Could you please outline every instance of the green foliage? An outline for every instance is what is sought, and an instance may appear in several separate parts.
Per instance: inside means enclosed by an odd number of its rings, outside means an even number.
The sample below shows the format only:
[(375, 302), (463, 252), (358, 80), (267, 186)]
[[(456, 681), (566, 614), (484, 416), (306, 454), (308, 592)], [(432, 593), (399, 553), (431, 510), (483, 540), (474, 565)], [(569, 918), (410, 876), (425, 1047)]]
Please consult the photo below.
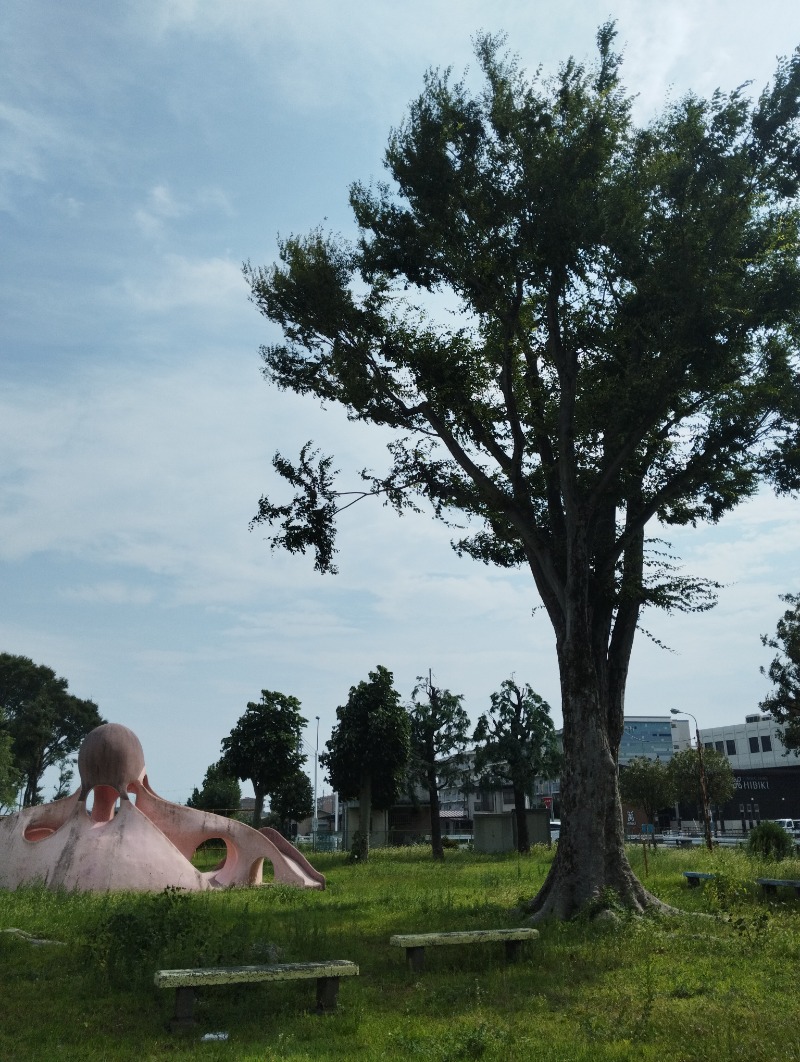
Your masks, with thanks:
[(427, 790), (431, 812), (431, 833), (434, 858), (441, 858), (443, 849), (438, 796), (440, 790), (457, 786), (466, 766), (465, 750), (469, 737), (470, 720), (462, 705), (463, 696), (453, 694), (448, 690), (435, 687), (430, 676), (426, 679), (418, 677), (416, 686), (412, 692), (412, 703), (408, 709), (410, 720), (410, 754), (408, 778), (413, 794), (414, 786), (420, 786)]
[(270, 802), (270, 811), (279, 824), (277, 828), (286, 836), (290, 837), (290, 827), (292, 822), (304, 819), (314, 814), (313, 797), (313, 792), (310, 780), (304, 771), (298, 770), (295, 774), (287, 778), (281, 786), (272, 792)]
[(77, 751), (85, 736), (104, 722), (94, 701), (79, 698), (69, 693), (67, 680), (57, 676), (50, 667), (36, 664), (26, 657), (0, 653), (0, 708), (5, 713), (7, 730), (11, 737), (14, 765), (24, 786), (23, 807), (42, 802), (40, 785), (43, 774), (50, 767), (63, 764), (71, 754)]
[(788, 749), (800, 750), (800, 595), (785, 594), (780, 598), (790, 606), (778, 622), (775, 637), (762, 636), (762, 643), (778, 652), (767, 669), (761, 668), (761, 673), (766, 674), (775, 687), (772, 693), (762, 701), (760, 707), (777, 721), (783, 724), (782, 741)]
[(473, 735), (476, 744), (474, 766), (483, 788), (498, 788), (510, 782), (514, 790), (515, 810), (517, 817), (517, 846), (520, 851), (527, 851), (529, 846), (525, 816), (525, 795), (532, 797), (534, 781), (538, 778), (549, 779), (557, 777), (561, 766), (561, 754), (550, 712), (550, 706), (527, 684), (521, 687), (512, 678), (502, 681), (500, 691), (492, 693), (490, 711), (480, 716)]
[[(635, 126), (611, 23), (598, 29), (596, 62), (584, 65), (569, 58), (552, 78), (525, 75), (498, 37), (479, 35), (475, 53), (485, 84), (476, 92), (448, 72), (432, 71), (384, 153), (388, 180), (349, 190), (359, 238), (352, 243), (320, 230), (281, 241), (276, 265), (245, 271), (254, 304), (283, 334), (283, 341), (262, 349), (265, 378), (277, 387), (342, 407), (350, 418), (392, 430), (385, 469), (362, 471), (363, 491), (339, 490), (330, 458), (304, 447), (298, 462), (277, 454), (273, 466), (294, 493), (284, 505), (262, 498), (255, 522), (271, 525), (273, 544), (293, 551), (313, 549), (318, 570), (333, 570), (337, 516), (362, 496), (378, 496), (397, 510), (429, 508), (434, 517), (477, 532), (454, 543), (458, 551), (485, 562), (528, 569), (554, 629), (563, 694), (564, 738), (563, 804), (599, 819), (593, 827), (609, 848), (594, 864), (587, 891), (625, 878), (613, 760), (602, 741), (583, 743), (576, 737), (591, 726), (614, 751), (619, 744), (630, 655), (643, 608), (701, 611), (714, 603), (715, 583), (679, 573), (648, 551), (646, 533), (653, 520), (680, 526), (718, 520), (769, 479), (783, 492), (800, 486), (800, 380), (795, 369), (800, 302), (800, 51), (780, 64), (774, 82), (753, 102), (745, 88), (671, 100), (649, 124)], [(577, 857), (557, 863), (559, 876), (580, 862)], [(561, 851), (578, 841), (565, 829)], [(575, 896), (574, 880), (560, 891)]]
[(387, 808), (394, 802), (402, 786), (410, 755), (410, 721), (393, 686), (393, 676), (384, 666), (378, 665), (368, 678), (350, 689), (347, 703), (337, 708), (337, 723), (319, 760), (327, 770), (332, 787), (345, 799), (359, 799), (359, 827), (356, 833), (351, 854), (353, 860), (362, 862), (368, 859), (372, 807)]
[(659, 810), (673, 803), (675, 799), (674, 779), (666, 765), (659, 760), (652, 760), (646, 757), (633, 757), (628, 763), (620, 768), (620, 789), (623, 799), (632, 804), (642, 808), (649, 822), (654, 823), (655, 817)]
[(16, 797), (20, 787), (21, 781), (20, 775), (14, 766), (14, 762), (11, 736), (5, 729), (6, 720), (2, 707), (0, 707), (0, 814), (7, 809), (13, 809), (16, 803)]
[(237, 777), (232, 773), (223, 760), (209, 766), (206, 772), (201, 789), (195, 788), (187, 802), (188, 807), (204, 810), (228, 817), (235, 817), (239, 811), (241, 803), (241, 788)]
[[(689, 748), (675, 753), (670, 761), (667, 771), (677, 799), (700, 807), (702, 803), (700, 757), (696, 748)], [(706, 778), (708, 805), (721, 805), (727, 802), (734, 793), (734, 778), (732, 768), (724, 755), (714, 749), (702, 749), (702, 760)]]
[[(798, 903), (788, 891), (785, 903), (765, 904), (752, 881), (762, 871), (746, 852), (660, 851), (650, 858), (652, 890), (665, 902), (707, 917), (621, 917), (611, 925), (588, 919), (542, 925), (539, 938), (523, 948), (519, 962), (508, 968), (499, 945), (429, 949), (424, 975), (410, 975), (400, 951), (387, 945), (392, 933), (501, 927), (519, 924), (510, 912), (520, 891), (528, 895), (546, 875), (554, 853), (536, 847), (529, 858), (448, 851), (445, 865), (432, 861), (424, 848), (375, 849), (368, 864), (352, 868), (341, 853), (310, 855), (331, 886), (323, 893), (286, 887), (228, 890), (223, 893), (145, 895), (58, 893), (36, 888), (0, 892), (0, 924), (64, 943), (62, 947), (36, 947), (12, 934), (0, 933), (0, 981), (3, 985), (0, 1055), (5, 1062), (133, 1062), (137, 1060), (277, 1062), (405, 1059), (498, 1062), (657, 1062), (698, 1062), (712, 1054), (725, 1061), (784, 1062), (800, 1053), (795, 983), (791, 975), (800, 947)], [(153, 989), (154, 970), (189, 965), (312, 961), (336, 956), (359, 963), (361, 975), (342, 982), (337, 1013), (322, 1022), (313, 1013), (313, 984), (219, 987), (202, 991), (196, 1009), (199, 1024), (193, 1036), (174, 1036), (164, 1030), (174, 1005), (174, 993)], [(714, 870), (741, 888), (721, 905), (707, 889), (686, 889), (682, 869)], [(231, 1035), (228, 1044), (199, 1043), (202, 1034), (222, 1029)], [(800, 877), (800, 860), (781, 864), (786, 877)]]
[(227, 738), (222, 741), (223, 754), (219, 765), (241, 780), (249, 779), (254, 786), (255, 802), (253, 824), (257, 829), (260, 824), (264, 797), (278, 792), (299, 772), (307, 757), (299, 751), (302, 730), (308, 721), (300, 713), (300, 703), (297, 698), (274, 691), (262, 690), (260, 702), (248, 702), (247, 709)]
[(777, 861), (787, 858), (794, 854), (795, 847), (794, 840), (780, 824), (770, 821), (764, 821), (752, 829), (748, 836), (748, 852), (761, 857)]
[(331, 786), (345, 799), (359, 798), (365, 777), (371, 778), (373, 807), (384, 808), (391, 806), (400, 791), (410, 752), (410, 721), (393, 686), (393, 675), (381, 664), (369, 673), (369, 678), (350, 688), (347, 704), (337, 708), (337, 723), (319, 759), (321, 765), (326, 768)]
[(92, 926), (85, 945), (90, 960), (101, 974), (113, 984), (124, 984), (130, 980), (143, 984), (151, 982), (153, 970), (161, 968), (186, 968), (194, 966), (221, 965), (241, 958), (249, 951), (251, 930), (247, 917), (239, 917), (234, 926), (223, 924), (210, 904), (197, 903), (193, 895), (168, 887), (160, 893), (120, 898)]

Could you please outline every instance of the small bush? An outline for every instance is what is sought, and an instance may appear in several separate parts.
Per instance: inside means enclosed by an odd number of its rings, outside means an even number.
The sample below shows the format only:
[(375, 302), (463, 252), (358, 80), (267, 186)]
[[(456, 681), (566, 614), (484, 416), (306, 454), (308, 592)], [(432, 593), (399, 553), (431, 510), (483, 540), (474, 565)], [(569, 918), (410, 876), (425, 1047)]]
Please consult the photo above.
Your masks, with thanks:
[(748, 842), (748, 851), (753, 855), (778, 861), (791, 856), (794, 850), (794, 841), (778, 822), (766, 821), (758, 825), (750, 832)]

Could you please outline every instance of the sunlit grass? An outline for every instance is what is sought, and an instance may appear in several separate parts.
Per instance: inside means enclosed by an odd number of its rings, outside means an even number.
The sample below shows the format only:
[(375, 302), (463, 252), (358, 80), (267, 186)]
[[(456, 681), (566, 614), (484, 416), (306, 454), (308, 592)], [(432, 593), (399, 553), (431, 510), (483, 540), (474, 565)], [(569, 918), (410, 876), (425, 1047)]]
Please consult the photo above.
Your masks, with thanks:
[[(35, 947), (20, 938), (0, 932), (0, 981), (3, 985), (0, 1058), (5, 1062), (53, 1059), (91, 1062), (160, 1059), (302, 1060), (306, 1059), (555, 1060), (800, 1060), (800, 1011), (794, 986), (800, 951), (800, 906), (791, 891), (765, 903), (753, 881), (758, 876), (800, 878), (800, 860), (766, 863), (734, 850), (649, 851), (647, 879), (640, 847), (629, 854), (637, 872), (659, 898), (696, 916), (545, 925), (517, 964), (507, 967), (497, 946), (436, 949), (428, 954), (424, 975), (409, 974), (402, 952), (387, 945), (392, 933), (519, 925), (518, 903), (534, 894), (546, 875), (553, 852), (536, 848), (530, 857), (481, 855), (449, 850), (444, 864), (435, 864), (424, 847), (375, 851), (367, 865), (350, 866), (340, 854), (316, 853), (311, 859), (329, 878), (326, 892), (271, 887), (192, 895), (66, 894), (32, 888), (0, 893), (0, 929), (13, 926), (64, 945)], [(323, 1020), (310, 1013), (314, 986), (300, 983), (207, 989), (198, 1006), (199, 1029), (185, 1038), (165, 1032), (173, 994), (152, 987), (154, 969), (193, 963), (295, 961), (333, 958), (354, 960), (361, 976), (342, 981), (339, 1011)], [(681, 870), (711, 870), (718, 878), (702, 888), (688, 890)], [(200, 1043), (207, 1031), (228, 1031), (228, 1042)]]

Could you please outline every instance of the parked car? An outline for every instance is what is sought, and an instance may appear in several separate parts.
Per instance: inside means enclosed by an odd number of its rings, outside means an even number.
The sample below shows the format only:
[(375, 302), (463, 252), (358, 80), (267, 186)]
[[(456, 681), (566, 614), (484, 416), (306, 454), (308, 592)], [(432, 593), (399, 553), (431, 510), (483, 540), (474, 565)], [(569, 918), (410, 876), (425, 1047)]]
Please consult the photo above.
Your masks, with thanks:
[(559, 840), (561, 823), (560, 820), (552, 819), (549, 824), (551, 842)]

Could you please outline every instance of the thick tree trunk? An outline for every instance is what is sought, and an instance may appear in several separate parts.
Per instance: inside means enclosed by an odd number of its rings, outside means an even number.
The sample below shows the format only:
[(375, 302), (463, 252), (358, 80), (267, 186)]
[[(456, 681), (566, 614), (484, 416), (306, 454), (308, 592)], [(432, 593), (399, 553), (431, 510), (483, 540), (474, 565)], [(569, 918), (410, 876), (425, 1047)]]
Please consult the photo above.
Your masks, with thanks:
[(349, 857), (351, 862), (366, 862), (369, 858), (372, 809), (372, 780), (371, 775), (363, 775), (361, 781), (359, 796), (359, 827), (353, 838)]
[(528, 829), (526, 809), (525, 792), (522, 788), (515, 786), (514, 793), (516, 828), (517, 851), (522, 854), (528, 854), (530, 851), (530, 843)]
[(259, 788), (254, 787), (254, 795), (255, 799), (254, 806), (252, 824), (254, 829), (258, 830), (260, 828), (263, 816), (263, 807), (265, 795)]
[(632, 871), (625, 852), (622, 813), (618, 787), (617, 756), (622, 705), (608, 703), (617, 697), (598, 676), (588, 649), (574, 642), (559, 647), (564, 723), (563, 734), (565, 761), (561, 782), (561, 828), (556, 855), (545, 883), (529, 906), (538, 919), (551, 916), (567, 920), (591, 904), (600, 909), (615, 901), (638, 911), (662, 904), (643, 887)]

